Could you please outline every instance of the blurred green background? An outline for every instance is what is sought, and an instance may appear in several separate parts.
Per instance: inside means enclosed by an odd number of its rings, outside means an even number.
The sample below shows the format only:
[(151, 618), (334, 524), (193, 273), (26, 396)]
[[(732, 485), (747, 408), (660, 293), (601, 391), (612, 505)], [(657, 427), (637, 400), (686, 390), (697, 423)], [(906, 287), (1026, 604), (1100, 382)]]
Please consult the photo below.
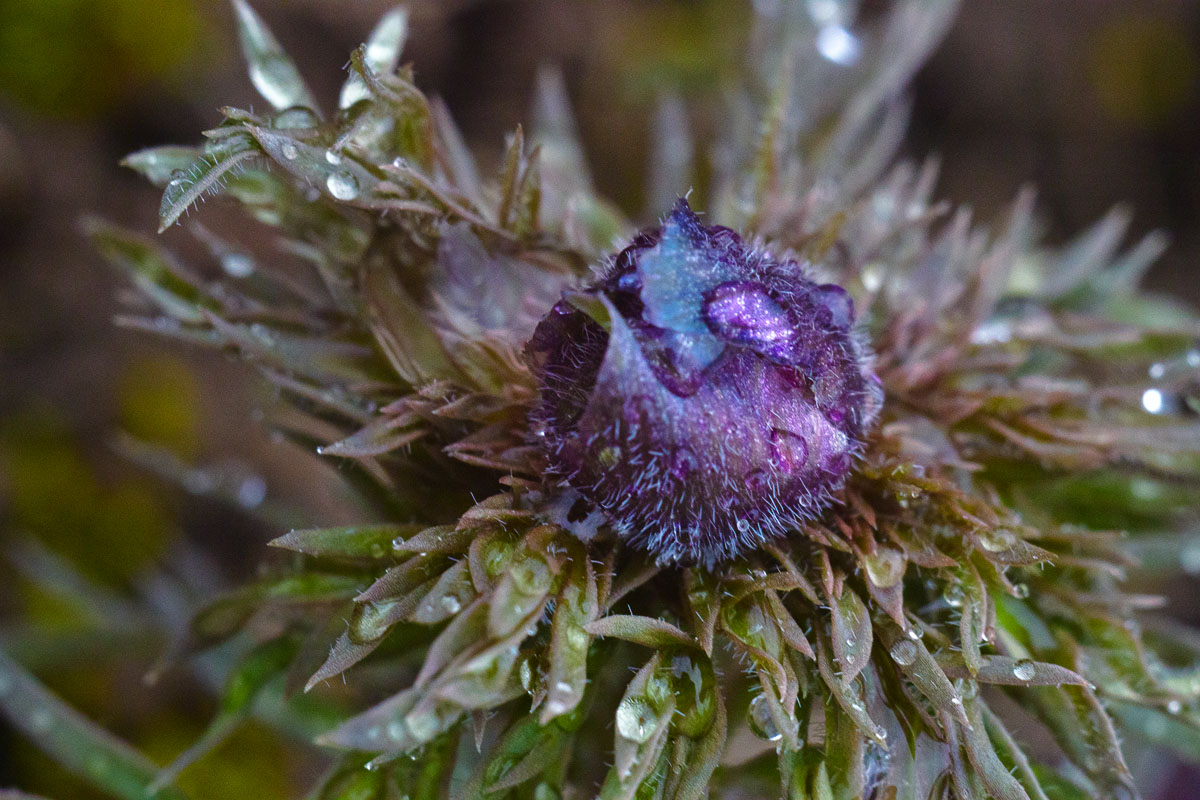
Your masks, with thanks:
[[(277, 445), (255, 421), (272, 399), (238, 364), (160, 343), (112, 325), (124, 288), (88, 248), (77, 225), (86, 212), (147, 233), (156, 228), (157, 192), (116, 164), (126, 153), (151, 144), (195, 142), (200, 130), (219, 121), (218, 105), (256, 106), (236, 49), (230, 6), (220, 0), (0, 0), (0, 640), (68, 701), (164, 763), (199, 734), (215, 706), (199, 675), (176, 669), (151, 686), (142, 679), (158, 655), (159, 642), (120, 636), (111, 611), (42, 585), (60, 558), (119, 603), (137, 599), (170, 622), (173, 579), (201, 592), (251, 574), (264, 542), (291, 521), (339, 523), (346, 508), (324, 468)], [(942, 154), (941, 195), (971, 204), (984, 219), (1000, 211), (1023, 183), (1035, 182), (1050, 239), (1066, 238), (1121, 201), (1134, 207), (1134, 234), (1164, 227), (1175, 245), (1150, 275), (1151, 286), (1194, 303), (1200, 295), (1200, 2), (1177, 0), (969, 0), (945, 43), (917, 79), (909, 155)], [(563, 66), (597, 183), (635, 218), (648, 219), (658, 210), (643, 208), (643, 171), (652, 101), (665, 88), (712, 100), (736, 63), (748, 3), (652, 0), (445, 0), (414, 3), (407, 54), (424, 89), (445, 98), (485, 164), (499, 155), (503, 134), (526, 117), (535, 71), (544, 62)], [(299, 63), (319, 97), (334, 99), (350, 52), (390, 4), (379, 0), (259, 0), (254, 4)], [(276, 741), (252, 724), (180, 780), (194, 797), (296, 796), (320, 766), (312, 749)], [(15, 785), (56, 798), (95, 797), (0, 724), (0, 787)], [(182, 472), (189, 491), (173, 489), (121, 455), (121, 430), (160, 447), (160, 462), (215, 467)], [(236, 222), (215, 202), (192, 213), (217, 231)], [(1169, 797), (1189, 779), (1171, 767), (1157, 789)], [(185, 253), (196, 243), (177, 227), (164, 237)], [(709, 111), (693, 121), (710, 131), (721, 125), (720, 114)], [(163, 572), (166, 563), (192, 565), (187, 581)], [(111, 635), (86, 637), (97, 620), (110, 623)], [(1195, 618), (1200, 610), (1178, 600), (1178, 613)], [(1187, 587), (1151, 587), (1181, 596)]]

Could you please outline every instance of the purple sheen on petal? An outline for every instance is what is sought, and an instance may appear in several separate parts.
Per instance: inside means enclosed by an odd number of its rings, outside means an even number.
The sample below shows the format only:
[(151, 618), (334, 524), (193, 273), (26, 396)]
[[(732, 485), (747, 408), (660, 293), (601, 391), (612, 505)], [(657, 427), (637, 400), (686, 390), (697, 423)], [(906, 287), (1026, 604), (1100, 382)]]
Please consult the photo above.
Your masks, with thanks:
[(883, 400), (866, 348), (852, 328), (854, 310), (849, 295), (835, 285), (816, 286), (795, 261), (780, 261), (748, 246), (730, 229), (703, 225), (681, 200), (660, 228), (640, 234), (615, 259), (602, 281), (551, 309), (525, 350), (542, 389), (530, 425), (548, 456), (552, 472), (601, 513), (615, 534), (666, 562), (716, 564), (793, 530), (820, 513), (843, 484)]
[(853, 299), (845, 289), (835, 284), (824, 284), (816, 287), (816, 293), (821, 303), (829, 312), (830, 323), (841, 330), (849, 329), (854, 322), (855, 314)]
[(706, 294), (702, 309), (705, 322), (714, 334), (728, 342), (751, 346), (760, 351), (775, 347), (794, 336), (794, 328), (786, 312), (768, 293), (766, 287), (759, 283), (750, 281), (733, 281), (720, 284)]

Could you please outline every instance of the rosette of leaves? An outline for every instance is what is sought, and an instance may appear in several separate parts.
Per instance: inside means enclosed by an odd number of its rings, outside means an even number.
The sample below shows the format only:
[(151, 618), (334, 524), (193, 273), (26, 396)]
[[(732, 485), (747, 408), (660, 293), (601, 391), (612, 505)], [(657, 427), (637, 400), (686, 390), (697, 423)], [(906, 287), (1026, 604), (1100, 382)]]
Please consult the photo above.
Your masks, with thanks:
[[(345, 753), (312, 797), (685, 798), (750, 796), (940, 798), (1134, 797), (1113, 720), (1200, 753), (1200, 640), (1161, 621), (1137, 622), (1152, 600), (1121, 588), (1132, 558), (1119, 530), (1172, 535), (1195, 523), (1200, 464), (1198, 325), (1194, 314), (1138, 293), (1138, 278), (1162, 247), (1157, 236), (1120, 250), (1125, 217), (1116, 212), (1065, 248), (1039, 246), (1027, 194), (994, 226), (931, 199), (936, 168), (892, 161), (907, 115), (902, 89), (948, 25), (952, 2), (905, 0), (858, 20), (847, 2), (820, 16), (800, 4), (763, 4), (753, 24), (744, 84), (732, 95), (707, 168), (707, 216), (852, 294), (886, 399), (834, 504), (765, 546), (707, 566), (667, 565), (615, 535), (604, 517), (571, 515), (528, 422), (540, 388), (521, 350), (561, 293), (587, 285), (635, 228), (593, 190), (558, 77), (542, 75), (531, 131), (510, 136), (496, 175), (482, 175), (442, 103), (423, 96), (400, 61), (407, 17), (393, 11), (354, 55), (336, 110), (324, 112), (254, 12), (235, 3), (252, 80), (273, 111), (228, 110), (202, 146), (151, 148), (125, 162), (163, 187), (163, 228), (209, 194), (241, 205), (275, 248), (249, 248), (197, 228), (225, 275), (185, 265), (146, 239), (91, 222), (96, 245), (131, 276), (146, 301), (124, 324), (240, 355), (277, 387), (282, 409), (275, 425), (296, 443), (334, 461), (362, 498), (361, 525), (291, 531), (272, 543), (291, 554), (270, 561), (261, 579), (200, 609), (184, 644), (196, 650), (237, 635), (256, 642), (258, 678), (285, 673), (315, 691), (337, 676), (355, 707), (318, 741)], [(650, 185), (683, 193), (694, 178), (678, 98), (664, 98)], [(853, 59), (812, 47), (832, 30), (854, 41)], [(161, 776), (165, 784), (201, 747)]]

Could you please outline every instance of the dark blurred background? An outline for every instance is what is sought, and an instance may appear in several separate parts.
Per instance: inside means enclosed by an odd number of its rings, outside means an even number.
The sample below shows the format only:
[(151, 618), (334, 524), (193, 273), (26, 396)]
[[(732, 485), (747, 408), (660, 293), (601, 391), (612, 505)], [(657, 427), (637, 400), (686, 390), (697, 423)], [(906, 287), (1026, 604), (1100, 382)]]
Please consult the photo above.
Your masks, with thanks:
[[(235, 364), (119, 330), (111, 324), (124, 288), (82, 240), (78, 220), (88, 212), (148, 233), (155, 229), (159, 193), (116, 163), (132, 150), (159, 143), (190, 143), (220, 119), (219, 105), (260, 106), (242, 69), (229, 6), (219, 0), (0, 0), (0, 538), (0, 617), (68, 630), (83, 624), (69, 605), (30, 579), (3, 556), (33, 538), (101, 584), (125, 593), (146, 592), (146, 571), (182, 548), (211, 563), (214, 576), (246, 574), (272, 531), (244, 512), (301, 501), (318, 522), (339, 522), (340, 501), (320, 467), (276, 445), (254, 421), (271, 398)], [(1200, 297), (1200, 4), (1192, 0), (968, 0), (948, 38), (914, 83), (915, 117), (905, 151), (912, 156), (941, 155), (940, 196), (972, 205), (983, 219), (999, 214), (1023, 184), (1036, 183), (1049, 240), (1063, 240), (1121, 202), (1134, 208), (1132, 235), (1165, 228), (1174, 245), (1149, 276), (1149, 286), (1193, 304)], [(710, 101), (736, 64), (748, 1), (580, 0), (414, 2), (407, 53), (424, 90), (444, 97), (484, 163), (495, 163), (505, 133), (527, 116), (537, 66), (557, 62), (564, 70), (598, 185), (633, 217), (644, 220), (642, 177), (652, 101), (665, 86)], [(127, 651), (102, 671), (92, 651), (43, 652), (25, 642), (27, 655), (54, 690), (164, 763), (185, 747), (212, 711), (212, 702), (183, 677), (147, 689), (139, 680), (156, 653)], [(381, 0), (256, 0), (259, 9), (322, 99), (335, 98), (348, 55), (390, 4)], [(311, 771), (302, 755), (250, 726), (208, 761), (185, 773), (183, 785), (199, 797), (295, 795)], [(116, 454), (112, 437), (123, 429), (193, 464), (218, 463), (241, 478), (227, 505), (168, 487)], [(0, 787), (14, 784), (58, 797), (89, 797), (86, 791), (0, 725)], [(212, 202), (191, 214), (218, 229), (233, 219)], [(20, 623), (0, 627), (10, 647), (19, 642)], [(163, 237), (169, 244), (189, 240), (177, 227)]]

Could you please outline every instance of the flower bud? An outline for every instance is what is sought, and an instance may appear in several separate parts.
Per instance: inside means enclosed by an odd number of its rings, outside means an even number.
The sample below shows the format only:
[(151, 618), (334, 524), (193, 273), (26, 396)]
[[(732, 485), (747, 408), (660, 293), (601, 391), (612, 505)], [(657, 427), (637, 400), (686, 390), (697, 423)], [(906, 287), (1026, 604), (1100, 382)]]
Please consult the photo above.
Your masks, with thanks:
[(854, 302), (840, 286), (812, 282), (796, 260), (779, 260), (745, 243), (732, 229), (703, 225), (682, 199), (659, 228), (641, 232), (613, 261), (599, 282), (582, 292), (566, 295), (539, 324), (525, 350), (542, 389), (531, 422), (548, 455), (552, 471), (602, 513), (618, 535), (666, 562), (717, 563), (778, 537), (819, 513), (843, 484), (883, 398), (867, 349), (853, 328)]

